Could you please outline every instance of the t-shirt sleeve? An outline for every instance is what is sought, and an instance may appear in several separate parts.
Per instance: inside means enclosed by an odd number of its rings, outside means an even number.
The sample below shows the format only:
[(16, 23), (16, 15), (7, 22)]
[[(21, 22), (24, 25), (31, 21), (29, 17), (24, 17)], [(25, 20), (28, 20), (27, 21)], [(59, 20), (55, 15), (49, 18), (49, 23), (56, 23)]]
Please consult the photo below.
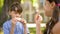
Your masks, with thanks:
[(7, 26), (8, 26), (5, 22), (3, 25), (3, 30), (4, 34), (9, 34), (9, 31)]

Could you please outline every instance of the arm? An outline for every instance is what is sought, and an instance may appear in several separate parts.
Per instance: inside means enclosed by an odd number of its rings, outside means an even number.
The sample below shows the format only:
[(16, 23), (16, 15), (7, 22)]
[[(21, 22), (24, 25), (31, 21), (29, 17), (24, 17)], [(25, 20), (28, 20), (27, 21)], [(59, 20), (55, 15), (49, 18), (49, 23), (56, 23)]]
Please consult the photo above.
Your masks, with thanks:
[(28, 27), (27, 27), (25, 23), (24, 28), (24, 34), (30, 34)]
[(41, 21), (42, 21), (42, 17), (40, 16), (39, 15), (39, 14), (36, 14), (34, 19), (36, 24), (36, 34), (42, 34), (41, 30), (40, 27), (41, 29), (40, 25)]
[(36, 23), (36, 34), (40, 34), (40, 23)]
[(27, 31), (26, 24), (22, 25), (24, 26), (24, 34), (27, 34)]
[(20, 21), (23, 25), (24, 29), (22, 30), (24, 30), (24, 34), (29, 34), (29, 31), (27, 25), (26, 27), (26, 23), (27, 23), (25, 19), (23, 19)]
[(24, 30), (24, 34), (27, 34), (26, 27), (26, 20), (22, 18), (20, 21), (23, 25), (24, 29), (22, 30)]
[(36, 34), (42, 34), (40, 27), (41, 29), (40, 25), (40, 22), (36, 22)]
[(14, 18), (10, 21), (12, 22), (11, 27), (10, 34), (14, 34), (14, 30), (16, 26), (16, 22), (17, 22), (16, 18)]
[(10, 29), (10, 34), (14, 34), (15, 25), (12, 24), (11, 31)]

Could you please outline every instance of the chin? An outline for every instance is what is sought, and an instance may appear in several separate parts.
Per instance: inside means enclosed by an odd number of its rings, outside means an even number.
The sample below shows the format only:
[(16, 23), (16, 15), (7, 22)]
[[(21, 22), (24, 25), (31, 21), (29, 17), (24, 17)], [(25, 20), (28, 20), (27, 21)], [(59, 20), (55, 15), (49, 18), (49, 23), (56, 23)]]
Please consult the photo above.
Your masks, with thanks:
[(50, 15), (46, 15), (48, 17), (52, 17)]

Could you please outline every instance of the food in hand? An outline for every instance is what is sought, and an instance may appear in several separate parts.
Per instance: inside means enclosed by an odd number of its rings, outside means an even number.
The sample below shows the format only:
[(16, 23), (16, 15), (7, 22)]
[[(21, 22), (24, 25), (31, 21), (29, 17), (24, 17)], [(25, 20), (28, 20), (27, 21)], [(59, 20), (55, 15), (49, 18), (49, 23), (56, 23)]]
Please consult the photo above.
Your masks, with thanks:
[(42, 16), (39, 15), (37, 18), (38, 21), (42, 21), (42, 19), (43, 21)]
[(20, 18), (15, 18), (20, 21), (22, 19)]

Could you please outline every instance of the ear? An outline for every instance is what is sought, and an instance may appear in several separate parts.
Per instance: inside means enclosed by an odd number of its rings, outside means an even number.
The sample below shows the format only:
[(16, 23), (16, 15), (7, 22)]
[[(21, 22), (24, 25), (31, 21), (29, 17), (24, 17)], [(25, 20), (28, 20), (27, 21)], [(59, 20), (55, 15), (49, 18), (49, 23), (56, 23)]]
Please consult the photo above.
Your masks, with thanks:
[(51, 8), (54, 8), (55, 6), (55, 2), (52, 2), (51, 4)]

